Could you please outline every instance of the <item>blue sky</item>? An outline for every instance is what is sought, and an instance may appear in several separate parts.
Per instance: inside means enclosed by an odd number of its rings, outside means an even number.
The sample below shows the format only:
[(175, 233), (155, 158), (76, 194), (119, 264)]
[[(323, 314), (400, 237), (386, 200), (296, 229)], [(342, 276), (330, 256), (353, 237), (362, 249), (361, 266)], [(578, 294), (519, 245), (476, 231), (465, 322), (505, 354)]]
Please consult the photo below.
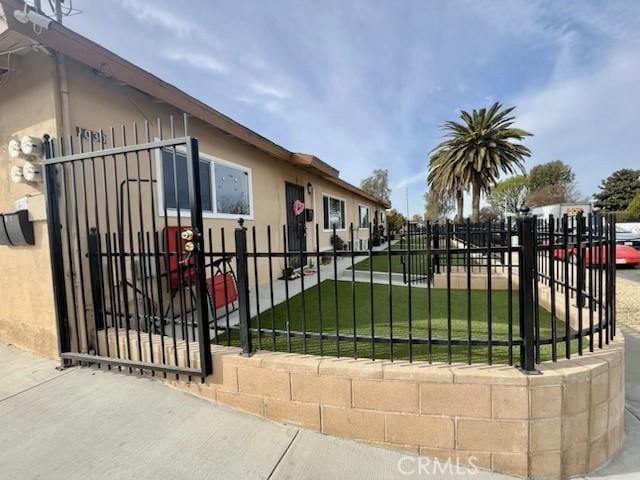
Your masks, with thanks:
[(620, 167), (640, 167), (636, 146), (640, 121), (640, 1), (554, 1), (344, 0), (196, 1), (74, 0), (74, 5), (84, 13), (65, 19), (67, 25), (292, 151), (312, 153), (339, 169), (343, 178), (357, 184), (375, 168), (389, 168), (394, 207), (404, 210), (407, 187), (410, 213), (422, 213), (427, 153), (440, 139), (439, 124), (457, 117), (459, 109), (481, 108), (497, 100), (516, 107), (519, 126), (535, 134), (527, 143), (533, 154), (526, 167), (558, 158), (574, 167), (582, 194), (591, 196), (602, 178)]

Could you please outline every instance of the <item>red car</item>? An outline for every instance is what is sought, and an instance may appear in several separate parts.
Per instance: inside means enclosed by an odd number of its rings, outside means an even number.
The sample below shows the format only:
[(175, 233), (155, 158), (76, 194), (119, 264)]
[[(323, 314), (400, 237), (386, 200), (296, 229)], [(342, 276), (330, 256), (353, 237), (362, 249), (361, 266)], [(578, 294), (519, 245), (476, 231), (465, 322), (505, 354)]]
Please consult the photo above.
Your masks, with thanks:
[[(632, 247), (625, 245), (616, 245), (616, 265), (621, 266), (633, 266), (640, 265), (640, 252)], [(607, 258), (607, 247), (603, 246), (593, 246), (593, 247), (583, 249), (583, 255), (584, 261), (586, 266), (597, 266), (600, 262), (605, 263)], [(565, 251), (561, 248), (557, 248), (553, 249), (553, 258), (560, 259), (565, 259)], [(567, 250), (571, 262), (575, 264), (577, 251), (576, 247), (572, 247)], [(601, 249), (600, 256), (597, 248)]]

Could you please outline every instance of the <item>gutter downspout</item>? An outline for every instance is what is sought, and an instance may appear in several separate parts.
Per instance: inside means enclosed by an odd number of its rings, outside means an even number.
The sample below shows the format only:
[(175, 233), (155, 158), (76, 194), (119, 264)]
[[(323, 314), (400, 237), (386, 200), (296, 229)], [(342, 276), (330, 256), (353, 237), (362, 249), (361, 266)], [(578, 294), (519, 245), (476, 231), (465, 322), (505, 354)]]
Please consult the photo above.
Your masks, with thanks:
[(64, 55), (57, 52), (55, 54), (55, 83), (56, 112), (57, 136), (61, 138), (72, 134), (70, 124), (69, 90), (66, 59)]

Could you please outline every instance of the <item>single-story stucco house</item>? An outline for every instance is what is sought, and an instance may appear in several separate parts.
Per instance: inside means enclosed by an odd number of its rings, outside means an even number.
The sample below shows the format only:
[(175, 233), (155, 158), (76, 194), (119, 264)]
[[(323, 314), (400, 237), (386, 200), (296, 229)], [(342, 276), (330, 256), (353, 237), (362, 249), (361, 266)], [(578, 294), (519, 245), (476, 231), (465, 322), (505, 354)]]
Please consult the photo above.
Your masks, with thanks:
[[(46, 133), (52, 137), (62, 137), (84, 132), (108, 131), (111, 126), (142, 124), (147, 119), (165, 118), (164, 128), (168, 128), (167, 118), (188, 116), (189, 135), (198, 139), (204, 189), (203, 212), (205, 226), (234, 231), (239, 217), (244, 218), (246, 226), (264, 230), (268, 224), (274, 228), (273, 249), (283, 249), (284, 240), (281, 226), (292, 223), (291, 207), (296, 200), (315, 213), (307, 217), (306, 248), (311, 252), (318, 243), (321, 250), (331, 248), (331, 231), (334, 224), (342, 239), (348, 240), (348, 226), (353, 223), (355, 230), (355, 249), (366, 248), (369, 235), (368, 222), (384, 223), (384, 211), (390, 205), (340, 178), (338, 170), (313, 155), (289, 151), (88, 39), (56, 23), (41, 31), (16, 20), (14, 11), (24, 9), (24, 2), (16, 0), (0, 0), (0, 212), (5, 213), (26, 207), (34, 226), (35, 246), (0, 245), (0, 339), (53, 358), (57, 353), (48, 235), (43, 183), (15, 183), (11, 181), (11, 167), (21, 162), (8, 154), (9, 141), (27, 136), (42, 138)], [(238, 179), (233, 209), (220, 199), (226, 194), (222, 177)], [(314, 238), (316, 222), (319, 226), (319, 238)], [(171, 187), (164, 178), (164, 188)]]

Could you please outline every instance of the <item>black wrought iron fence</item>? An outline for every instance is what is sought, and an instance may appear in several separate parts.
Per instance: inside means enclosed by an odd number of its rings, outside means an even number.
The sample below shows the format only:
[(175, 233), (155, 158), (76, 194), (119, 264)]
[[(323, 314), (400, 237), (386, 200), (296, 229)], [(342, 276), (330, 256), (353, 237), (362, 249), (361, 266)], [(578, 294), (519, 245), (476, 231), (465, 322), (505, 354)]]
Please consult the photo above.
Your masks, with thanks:
[(439, 362), (504, 363), (532, 370), (538, 362), (568, 357), (606, 345), (615, 335), (615, 219), (611, 214), (539, 219), (527, 216), (502, 222), (479, 224), (426, 223), (422, 226), (408, 224), (401, 238), (372, 243), (374, 224), (367, 229), (348, 227), (340, 249), (337, 232), (321, 232), (319, 225), (305, 222), (295, 236), (284, 226), (253, 225), (221, 228), (219, 220), (203, 219), (198, 140), (188, 136), (187, 120), (179, 137), (173, 120), (167, 127), (144, 125), (140, 142), (134, 125), (131, 146), (123, 126), (118, 140), (113, 129), (97, 140), (46, 141), (45, 171), (52, 264), (61, 357), (65, 360), (204, 377), (211, 373), (210, 342), (240, 346), (247, 355), (258, 349), (360, 358)]
[[(572, 239), (569, 229), (552, 230), (551, 237), (561, 234), (565, 251), (575, 250), (579, 259), (575, 273), (569, 273), (571, 262), (557, 258), (554, 252), (558, 244), (544, 241), (549, 234), (546, 224), (528, 216), (498, 225), (425, 225), (423, 231), (414, 231), (395, 244), (389, 239), (388, 248), (369, 251), (320, 249), (318, 226), (315, 233), (316, 244), (300, 252), (272, 249), (274, 231), (253, 227), (236, 229), (236, 246), (251, 245), (247, 250), (209, 252), (212, 257), (232, 255), (238, 263), (238, 289), (241, 307), (237, 325), (231, 322), (213, 336), (218, 343), (240, 345), (246, 353), (259, 349), (376, 359), (498, 363), (517, 364), (530, 371), (541, 361), (557, 359), (601, 347), (612, 339), (615, 332), (615, 222), (612, 216), (599, 216), (598, 243), (605, 249), (591, 272), (585, 269), (585, 252), (594, 245), (595, 231), (588, 242), (579, 234)], [(288, 260), (304, 257), (311, 261), (287, 278), (277, 279), (282, 268), (287, 271)], [(432, 273), (427, 281), (411, 281), (413, 267)], [(349, 236), (353, 238), (353, 227), (349, 227)]]

